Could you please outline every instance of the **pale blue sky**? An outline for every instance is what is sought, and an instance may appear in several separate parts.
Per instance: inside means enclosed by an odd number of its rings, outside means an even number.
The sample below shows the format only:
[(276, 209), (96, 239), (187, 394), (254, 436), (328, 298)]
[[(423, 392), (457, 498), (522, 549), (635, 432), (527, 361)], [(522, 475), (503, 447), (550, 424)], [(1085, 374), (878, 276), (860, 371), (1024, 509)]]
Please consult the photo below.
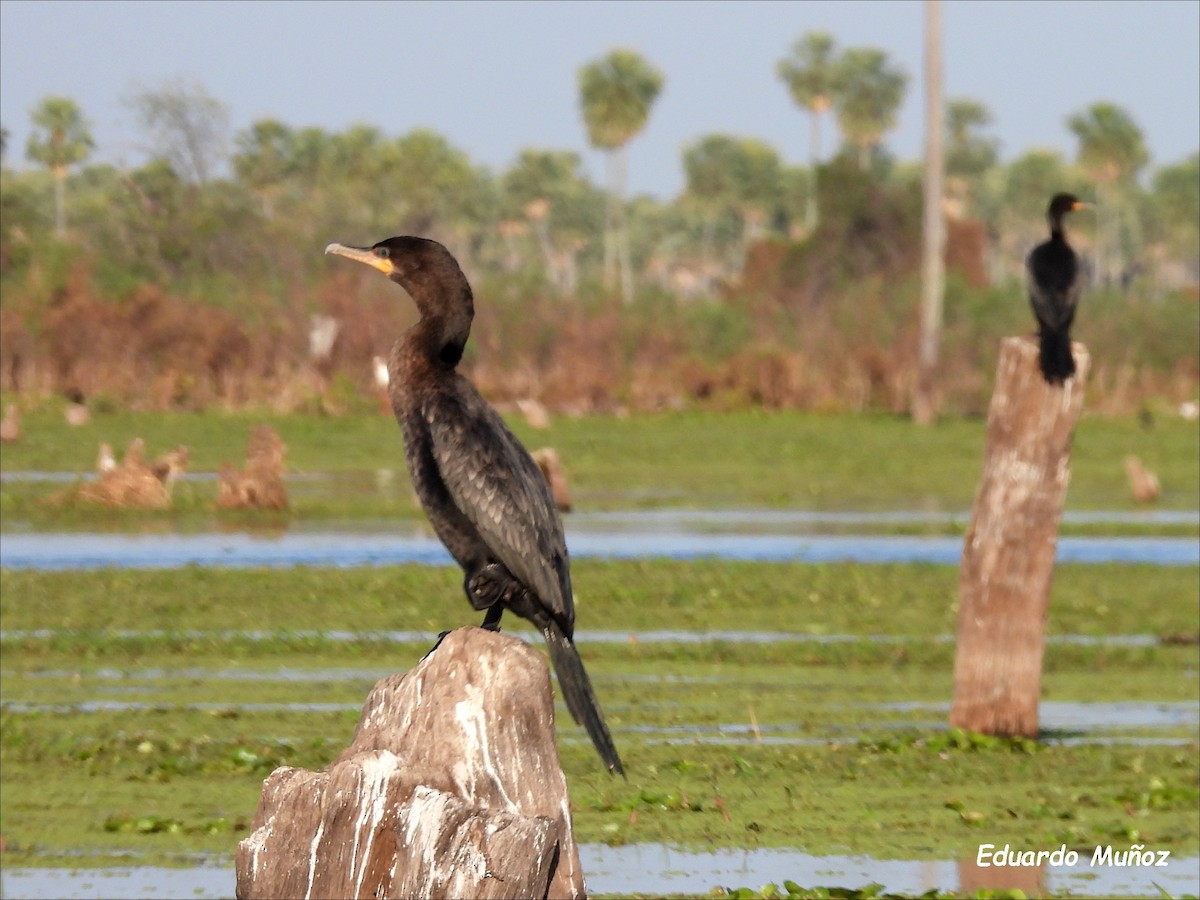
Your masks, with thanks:
[[(137, 165), (143, 140), (124, 98), (177, 77), (199, 84), (229, 107), (234, 131), (264, 117), (339, 131), (354, 123), (371, 123), (393, 137), (420, 126), (433, 128), (479, 163), (500, 171), (525, 147), (578, 150), (595, 180), (603, 178), (600, 156), (588, 148), (578, 108), (576, 78), (580, 66), (618, 46), (634, 48), (664, 72), (667, 81), (646, 130), (630, 146), (631, 189), (669, 199), (683, 189), (681, 150), (689, 143), (711, 132), (755, 136), (773, 145), (789, 163), (806, 162), (809, 124), (774, 73), (777, 62), (801, 34), (816, 29), (832, 32), (841, 47), (878, 45), (907, 70), (912, 81), (889, 147), (902, 159), (916, 159), (921, 151), (922, 3), (917, 0), (810, 2), (637, 2), (633, 0), (380, 2), (132, 1), (2, 0), (0, 4), (0, 121), (11, 133), (9, 165), (23, 165), (30, 109), (47, 94), (73, 97), (92, 123), (99, 159)], [(1200, 3), (1189, 0), (1071, 0), (1065, 2), (943, 0), (947, 94), (981, 99), (992, 111), (1005, 160), (1034, 147), (1053, 147), (1073, 159), (1076, 147), (1064, 118), (1099, 100), (1126, 107), (1144, 131), (1154, 166), (1178, 161), (1200, 148)]]

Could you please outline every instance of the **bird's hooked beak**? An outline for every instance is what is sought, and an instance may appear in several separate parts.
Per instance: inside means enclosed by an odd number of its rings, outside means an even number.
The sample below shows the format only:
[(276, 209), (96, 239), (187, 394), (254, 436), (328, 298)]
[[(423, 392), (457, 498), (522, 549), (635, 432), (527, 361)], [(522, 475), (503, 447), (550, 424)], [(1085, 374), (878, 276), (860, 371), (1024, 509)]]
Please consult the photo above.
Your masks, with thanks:
[(369, 248), (353, 247), (334, 242), (327, 245), (324, 253), (339, 255), (370, 266), (390, 277), (395, 269), (393, 263), (389, 258), (377, 255)]
[(1090, 202), (1076, 200), (1071, 209), (1075, 211), (1092, 208), (1096, 205)]

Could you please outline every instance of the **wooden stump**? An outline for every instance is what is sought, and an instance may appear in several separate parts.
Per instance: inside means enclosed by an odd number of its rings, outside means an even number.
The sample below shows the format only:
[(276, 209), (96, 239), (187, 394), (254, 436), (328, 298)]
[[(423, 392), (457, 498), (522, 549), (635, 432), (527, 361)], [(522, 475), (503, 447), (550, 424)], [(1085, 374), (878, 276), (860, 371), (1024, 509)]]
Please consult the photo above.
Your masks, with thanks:
[(1036, 737), (1038, 730), (1038, 708), (1048, 600), (1055, 559), (1057, 534), (1069, 479), (1069, 452), (1074, 425), (1082, 408), (1083, 388), (1090, 361), (1085, 346), (1073, 344), (1078, 373), (1060, 386), (1047, 385), (1039, 371), (1037, 343), (1025, 338), (1006, 338), (1002, 342), (995, 389), (989, 409), (983, 471), (964, 547), (960, 570), (954, 696), (949, 725), (991, 735)]
[(450, 631), (438, 648), (407, 673), (383, 678), (369, 694), (352, 744), (321, 773), (282, 766), (266, 779), (250, 836), (239, 844), (236, 861), (238, 898), (585, 897), (586, 893), (570, 819), (568, 794), (555, 743), (552, 693), (546, 661), (521, 640), (471, 627)]

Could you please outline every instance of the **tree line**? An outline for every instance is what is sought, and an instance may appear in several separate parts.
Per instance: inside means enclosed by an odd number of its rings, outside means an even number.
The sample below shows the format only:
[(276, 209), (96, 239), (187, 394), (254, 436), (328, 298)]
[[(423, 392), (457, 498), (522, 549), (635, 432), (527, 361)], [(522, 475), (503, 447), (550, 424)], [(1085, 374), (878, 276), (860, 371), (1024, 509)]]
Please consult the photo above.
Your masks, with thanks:
[[(582, 267), (598, 262), (603, 281), (632, 299), (633, 275), (660, 279), (679, 268), (705, 291), (737, 272), (747, 244), (767, 234), (801, 240), (818, 225), (817, 186), (826, 116), (832, 113), (843, 143), (838, 155), (851, 159), (867, 178), (903, 184), (919, 177), (917, 165), (894, 160), (886, 145), (910, 78), (884, 51), (870, 47), (838, 48), (832, 36), (814, 31), (801, 37), (777, 66), (778, 79), (811, 121), (808, 165), (790, 166), (763, 140), (722, 134), (704, 136), (683, 151), (684, 192), (668, 202), (626, 197), (627, 146), (645, 127), (666, 77), (636, 52), (619, 49), (579, 69), (579, 98), (589, 142), (606, 155), (607, 186), (590, 183), (577, 152), (529, 148), (499, 174), (481, 167), (436, 132), (420, 129), (395, 138), (368, 124), (334, 132), (265, 119), (230, 137), (228, 110), (199, 85), (171, 82), (128, 100), (153, 153), (149, 162), (133, 171), (86, 163), (95, 147), (85, 113), (68, 97), (47, 97), (31, 113), (33, 130), (24, 155), (45, 168), (53, 193), (35, 173), (4, 172), (4, 264), (20, 258), (19, 244), (45, 233), (49, 220), (60, 239), (67, 234), (69, 193), (72, 233), (107, 259), (127, 261), (136, 271), (171, 278), (190, 266), (217, 268), (237, 261), (200, 243), (220, 221), (226, 234), (304, 222), (321, 235), (295, 234), (300, 241), (332, 233), (437, 232), (480, 252), (479, 263), (509, 268), (536, 266), (557, 289), (570, 293)], [(1197, 275), (1196, 223), (1200, 210), (1200, 163), (1197, 156), (1156, 169), (1146, 190), (1139, 181), (1149, 163), (1144, 136), (1130, 113), (1104, 101), (1065, 117), (1079, 144), (1075, 161), (1035, 148), (1002, 166), (989, 110), (978, 100), (958, 97), (947, 102), (947, 208), (951, 215), (981, 219), (998, 245), (992, 280), (1018, 273), (1020, 250), (1041, 229), (1044, 200), (1059, 187), (1095, 196), (1101, 211), (1091, 238), (1096, 275), (1104, 281), (1132, 278), (1154, 260), (1182, 265), (1176, 279)], [(115, 209), (139, 256), (132, 260), (98, 234)]]
[[(300, 309), (329, 272), (316, 249), (335, 238), (409, 233), (430, 234), (450, 246), (472, 276), (496, 276), (555, 299), (610, 295), (626, 306), (652, 305), (660, 294), (679, 302), (729, 304), (746, 283), (773, 284), (763, 265), (829, 267), (827, 256), (862, 257), (857, 276), (879, 273), (880, 258), (901, 253), (919, 229), (920, 162), (896, 159), (886, 145), (910, 81), (906, 72), (877, 47), (840, 47), (828, 33), (804, 34), (777, 64), (779, 85), (810, 120), (808, 162), (790, 166), (773, 146), (757, 138), (717, 133), (703, 136), (681, 152), (685, 189), (671, 200), (628, 195), (626, 149), (648, 124), (666, 76), (634, 50), (616, 50), (579, 68), (577, 88), (589, 144), (606, 155), (606, 184), (593, 184), (574, 150), (527, 148), (498, 173), (480, 165), (434, 130), (420, 128), (397, 136), (365, 123), (336, 132), (264, 118), (233, 134), (227, 107), (198, 84), (172, 81), (128, 99), (150, 151), (147, 162), (132, 168), (89, 162), (95, 147), (86, 113), (69, 97), (47, 97), (30, 113), (33, 130), (23, 153), (35, 168), (13, 168), (6, 128), (0, 182), (0, 280), (11, 319), (16, 306), (31, 330), (74, 264), (86, 260), (91, 289), (117, 303), (147, 285), (246, 316), (265, 315), (259, 307)], [(1145, 138), (1132, 113), (1101, 101), (1064, 118), (1078, 145), (1075, 159), (1035, 147), (1002, 164), (990, 110), (975, 98), (951, 98), (945, 106), (946, 217), (978, 231), (977, 286), (1003, 284), (1021, 276), (1025, 250), (1045, 234), (1044, 208), (1052, 192), (1065, 189), (1099, 201), (1096, 217), (1075, 224), (1094, 282), (1151, 299), (1200, 281), (1200, 154), (1150, 170)], [(847, 280), (830, 276), (791, 285), (812, 311), (826, 293), (847, 292)], [(822, 162), (831, 116), (841, 147)], [(854, 228), (880, 246), (855, 248), (846, 242)], [(755, 247), (792, 248), (764, 254)]]

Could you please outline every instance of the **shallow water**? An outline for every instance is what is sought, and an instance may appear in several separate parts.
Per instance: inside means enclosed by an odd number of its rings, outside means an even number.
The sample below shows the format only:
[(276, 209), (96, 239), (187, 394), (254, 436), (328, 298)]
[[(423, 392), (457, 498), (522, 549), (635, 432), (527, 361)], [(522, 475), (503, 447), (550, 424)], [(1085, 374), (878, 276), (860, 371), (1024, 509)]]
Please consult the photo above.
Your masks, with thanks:
[[(944, 891), (961, 890), (961, 864), (947, 860), (879, 860), (868, 857), (815, 856), (788, 849), (717, 850), (706, 852), (690, 852), (653, 844), (612, 847), (587, 843), (579, 848), (589, 891), (596, 893), (707, 894), (716, 886), (760, 888), (767, 883), (792, 880), (806, 887), (833, 886), (857, 888), (880, 882), (890, 892), (918, 894), (935, 889)], [(6, 868), (0, 872), (0, 897), (33, 899), (48, 898), (152, 897), (167, 900), (234, 897), (235, 879), (233, 865), (214, 862), (182, 869), (132, 866), (97, 869)], [(1142, 897), (1163, 896), (1159, 888), (1174, 896), (1200, 892), (1200, 857), (1170, 859), (1166, 868), (1090, 867), (1090, 852), (1082, 852), (1077, 866), (1045, 866), (1040, 881), (1046, 890), (1091, 895)], [(988, 872), (1002, 879), (1009, 873), (994, 868)], [(1021, 849), (1058, 849), (1051, 846)]]
[[(291, 532), (268, 538), (241, 533), (163, 534), (139, 535), (82, 533), (7, 533), (0, 535), (0, 566), (19, 569), (172, 568), (193, 564), (228, 567), (280, 567), (302, 565), (341, 567), (406, 564), (449, 565), (451, 558), (437, 540), (417, 532), (398, 534), (331, 532)], [(681, 560), (704, 558), (745, 561), (784, 562), (928, 563), (954, 565), (960, 561), (963, 539), (956, 537), (857, 535), (702, 534), (679, 531), (589, 531), (572, 528), (568, 532), (569, 551), (576, 558), (623, 559), (661, 558)], [(1146, 563), (1160, 565), (1200, 565), (1200, 542), (1193, 538), (1141, 537), (1061, 537), (1058, 542), (1057, 561), (1065, 563)]]

